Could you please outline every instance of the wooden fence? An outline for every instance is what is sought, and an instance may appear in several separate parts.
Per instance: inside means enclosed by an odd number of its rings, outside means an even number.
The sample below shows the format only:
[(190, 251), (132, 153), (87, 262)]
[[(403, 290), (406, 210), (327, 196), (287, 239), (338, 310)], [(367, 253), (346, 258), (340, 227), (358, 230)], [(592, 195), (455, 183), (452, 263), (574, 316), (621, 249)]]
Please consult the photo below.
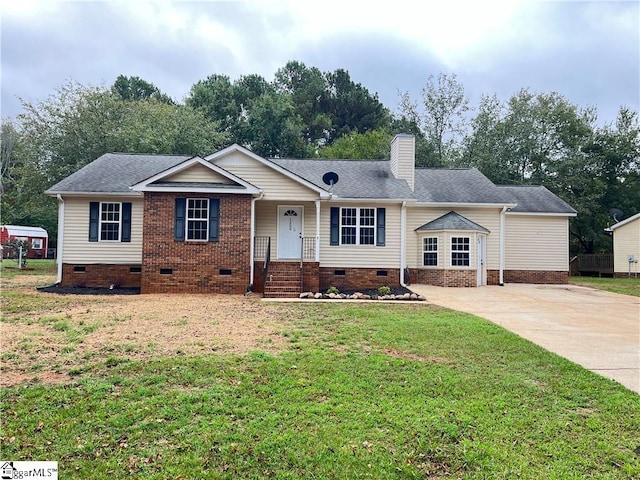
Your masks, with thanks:
[(570, 261), (570, 271), (571, 275), (592, 275), (597, 274), (598, 276), (607, 275), (613, 275), (614, 271), (614, 265), (613, 254), (579, 254)]

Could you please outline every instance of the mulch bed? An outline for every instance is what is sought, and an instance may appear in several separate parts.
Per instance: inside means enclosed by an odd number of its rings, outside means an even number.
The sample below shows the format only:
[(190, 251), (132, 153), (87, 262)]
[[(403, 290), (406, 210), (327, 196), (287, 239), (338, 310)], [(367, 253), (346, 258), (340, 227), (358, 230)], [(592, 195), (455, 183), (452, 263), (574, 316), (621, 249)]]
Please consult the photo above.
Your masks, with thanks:
[(109, 289), (111, 288), (88, 287), (62, 287), (53, 285), (55, 286), (38, 287), (37, 290), (42, 292), (59, 294), (64, 295), (136, 295), (140, 294), (140, 288), (117, 288)]

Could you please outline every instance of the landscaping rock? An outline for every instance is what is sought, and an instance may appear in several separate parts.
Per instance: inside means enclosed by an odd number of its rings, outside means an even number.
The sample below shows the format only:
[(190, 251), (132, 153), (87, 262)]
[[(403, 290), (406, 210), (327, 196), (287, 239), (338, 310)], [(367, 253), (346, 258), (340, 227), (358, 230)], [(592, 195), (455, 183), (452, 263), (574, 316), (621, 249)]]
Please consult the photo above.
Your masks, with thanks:
[(303, 299), (304, 298), (313, 298), (314, 296), (313, 292), (302, 292), (299, 296), (299, 298)]
[(319, 292), (314, 295), (314, 296), (315, 299), (319, 299), (323, 298), (323, 294)]

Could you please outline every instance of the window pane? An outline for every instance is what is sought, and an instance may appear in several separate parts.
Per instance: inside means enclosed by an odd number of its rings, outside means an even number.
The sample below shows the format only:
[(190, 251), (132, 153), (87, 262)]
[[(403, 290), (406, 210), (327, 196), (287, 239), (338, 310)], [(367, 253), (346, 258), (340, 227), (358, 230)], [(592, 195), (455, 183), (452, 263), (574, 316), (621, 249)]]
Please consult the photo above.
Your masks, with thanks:
[(425, 251), (423, 260), (424, 266), (437, 266), (437, 253), (426, 252)]
[(375, 209), (366, 208), (362, 208), (360, 211), (360, 226), (375, 226)]
[(120, 219), (120, 211), (121, 203), (100, 203), (100, 240), (111, 241), (119, 241)]
[(361, 227), (360, 232), (360, 244), (365, 245), (373, 245), (375, 241), (375, 229), (371, 227)]
[(352, 245), (356, 244), (356, 228), (354, 227), (342, 227), (341, 232), (341, 243), (343, 244), (347, 244)]
[(356, 209), (354, 208), (343, 208), (342, 211), (342, 215), (341, 222), (343, 226), (355, 226), (356, 224)]
[(186, 226), (187, 230), (186, 235), (186, 240), (208, 240), (209, 199), (187, 199), (187, 219)]

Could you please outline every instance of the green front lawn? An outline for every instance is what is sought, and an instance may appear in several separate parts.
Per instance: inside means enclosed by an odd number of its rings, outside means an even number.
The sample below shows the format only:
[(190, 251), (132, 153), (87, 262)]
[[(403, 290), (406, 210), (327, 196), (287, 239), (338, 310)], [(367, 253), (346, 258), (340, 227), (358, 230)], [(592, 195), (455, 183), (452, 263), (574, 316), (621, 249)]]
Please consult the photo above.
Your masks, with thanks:
[(640, 278), (608, 278), (572, 276), (569, 281), (573, 284), (590, 287), (611, 292), (635, 296), (640, 297)]
[(25, 384), (1, 390), (1, 459), (58, 460), (61, 478), (214, 478), (349, 479), (436, 478), (529, 479), (640, 478), (640, 397), (616, 383), (581, 368), (477, 317), (423, 305), (337, 304), (268, 305), (280, 311), (288, 346), (281, 354), (213, 355), (132, 362), (123, 353), (88, 369), (68, 385)]
[(18, 267), (18, 261), (13, 259), (3, 259), (0, 263), (0, 275), (4, 278), (12, 278), (18, 275), (54, 275), (57, 270), (56, 259), (28, 259), (27, 261), (26, 268), (20, 269)]

